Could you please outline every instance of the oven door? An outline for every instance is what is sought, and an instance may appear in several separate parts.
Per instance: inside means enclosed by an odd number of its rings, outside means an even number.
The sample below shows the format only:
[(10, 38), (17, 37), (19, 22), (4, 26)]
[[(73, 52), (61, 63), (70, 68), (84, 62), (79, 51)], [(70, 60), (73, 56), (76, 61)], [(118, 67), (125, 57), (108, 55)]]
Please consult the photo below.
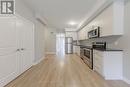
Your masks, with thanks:
[(93, 69), (93, 58), (92, 49), (90, 49), (84, 48), (84, 55), (83, 59), (86, 64), (92, 69)]
[(88, 61), (90, 59), (91, 55), (91, 50), (86, 48), (84, 50), (84, 56), (88, 58)]

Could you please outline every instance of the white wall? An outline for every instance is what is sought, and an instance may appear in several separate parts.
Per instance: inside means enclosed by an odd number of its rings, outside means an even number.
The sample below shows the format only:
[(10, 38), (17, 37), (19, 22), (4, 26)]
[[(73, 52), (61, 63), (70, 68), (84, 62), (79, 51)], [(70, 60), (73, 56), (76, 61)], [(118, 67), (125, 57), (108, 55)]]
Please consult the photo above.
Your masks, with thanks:
[(44, 31), (45, 27), (41, 24), (38, 22), (37, 21), (35, 18), (35, 13), (29, 8), (28, 7), (22, 0), (15, 0), (16, 2), (16, 7), (15, 5), (16, 13), (25, 18), (33, 22), (35, 26), (35, 36), (34, 34), (35, 38), (35, 58), (34, 62), (39, 62), (37, 61), (41, 60), (41, 57), (42, 59), (45, 55), (44, 54), (45, 47), (44, 49), (44, 43), (45, 45), (44, 40), (45, 42), (44, 37)]
[(123, 59), (124, 67), (123, 65), (124, 69), (124, 76), (127, 81), (128, 79), (130, 84), (130, 1), (126, 3), (125, 6), (125, 21), (124, 19), (125, 24), (124, 27), (125, 25), (124, 30), (124, 36), (117, 41), (118, 43), (118, 47), (123, 48), (124, 52), (124, 61)]
[(21, 16), (27, 19), (33, 21), (31, 22), (35, 22), (34, 12), (29, 8), (27, 6), (22, 0), (15, 0), (15, 12), (19, 14)]
[(124, 30), (125, 34), (122, 41), (120, 42), (125, 42), (121, 44), (124, 46), (124, 53), (125, 51), (124, 58), (124, 77), (128, 78), (130, 81), (130, 2), (128, 2), (125, 7), (125, 32)]
[(45, 48), (44, 50), (45, 46), (45, 39), (44, 35), (45, 29), (46, 27), (38, 21), (35, 21), (35, 61), (37, 62), (45, 57)]
[(65, 34), (65, 33), (64, 29), (59, 29), (50, 27), (46, 27), (44, 34), (45, 32), (45, 53), (48, 54), (56, 54), (56, 34), (62, 34), (60, 33), (64, 34)]
[(47, 54), (50, 53), (48, 54), (52, 53), (56, 53), (56, 36), (57, 30), (55, 29), (50, 28), (46, 28), (45, 31), (45, 41), (46, 47), (45, 45), (45, 50)]

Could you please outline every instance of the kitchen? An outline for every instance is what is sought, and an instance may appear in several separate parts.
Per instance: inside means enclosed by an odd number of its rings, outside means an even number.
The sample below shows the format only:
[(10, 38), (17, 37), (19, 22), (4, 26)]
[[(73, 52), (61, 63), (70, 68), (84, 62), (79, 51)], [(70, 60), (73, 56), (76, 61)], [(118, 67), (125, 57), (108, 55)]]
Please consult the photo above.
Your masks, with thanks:
[[(70, 53), (73, 53), (77, 55), (83, 60), (86, 65), (90, 67), (90, 68), (98, 73), (107, 80), (119, 80), (123, 79), (123, 49), (118, 47), (118, 39), (122, 37), (124, 32), (123, 29), (123, 14), (124, 10), (122, 6), (123, 6), (123, 4), (117, 5), (117, 3), (113, 3), (104, 9), (96, 16), (89, 22), (80, 29), (81, 30), (75, 31), (71, 31), (68, 29), (66, 29), (66, 34), (65, 32), (66, 37), (72, 37), (73, 39), (73, 51)], [(119, 21), (121, 22), (116, 22)], [(107, 16), (108, 15), (110, 16)]]
[(67, 0), (30, 0), (15, 0), (15, 11), (13, 15), (7, 14), (9, 15), (1, 14), (0, 17), (0, 68), (0, 87), (130, 87), (130, 62), (129, 64), (130, 58), (129, 36), (130, 20), (129, 18), (130, 14), (130, 0)]

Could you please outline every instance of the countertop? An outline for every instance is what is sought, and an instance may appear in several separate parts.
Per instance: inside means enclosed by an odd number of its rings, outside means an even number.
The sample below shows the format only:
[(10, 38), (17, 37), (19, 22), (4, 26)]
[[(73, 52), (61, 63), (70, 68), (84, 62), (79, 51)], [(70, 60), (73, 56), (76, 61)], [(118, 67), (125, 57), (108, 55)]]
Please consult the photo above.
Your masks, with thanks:
[(86, 45), (88, 46), (84, 45), (74, 44), (72, 45), (79, 46), (82, 48), (85, 48), (92, 49), (92, 46)]
[(77, 44), (72, 44), (76, 46), (85, 47), (91, 49), (102, 51), (124, 51), (120, 49), (107, 48), (105, 49), (100, 49), (92, 48), (92, 46), (89, 46)]
[(124, 51), (120, 49), (119, 49), (107, 48), (105, 49), (96, 49), (94, 50), (105, 51)]

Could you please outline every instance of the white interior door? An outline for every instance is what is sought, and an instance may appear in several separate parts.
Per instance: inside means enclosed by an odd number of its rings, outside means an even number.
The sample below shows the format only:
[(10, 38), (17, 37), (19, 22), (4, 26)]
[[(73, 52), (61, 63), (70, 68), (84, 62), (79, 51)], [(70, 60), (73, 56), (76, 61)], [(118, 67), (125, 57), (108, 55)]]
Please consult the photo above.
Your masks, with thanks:
[(34, 40), (33, 35), (34, 37), (33, 32), (33, 24), (29, 22), (26, 20), (19, 18), (21, 19), (18, 19), (17, 23), (17, 27), (19, 30), (19, 39), (20, 37), (19, 41), (20, 55), (20, 64), (19, 62), (20, 66), (20, 71), (19, 69), (20, 73), (22, 73), (31, 67), (33, 63), (34, 57), (34, 52), (33, 54), (34, 50), (33, 52), (34, 43), (33, 38)]
[(1, 17), (0, 20), (0, 87), (4, 86), (6, 84), (17, 76), (16, 73), (17, 75), (17, 58), (18, 54), (17, 49), (17, 29), (15, 27), (15, 18), (13, 17)]

